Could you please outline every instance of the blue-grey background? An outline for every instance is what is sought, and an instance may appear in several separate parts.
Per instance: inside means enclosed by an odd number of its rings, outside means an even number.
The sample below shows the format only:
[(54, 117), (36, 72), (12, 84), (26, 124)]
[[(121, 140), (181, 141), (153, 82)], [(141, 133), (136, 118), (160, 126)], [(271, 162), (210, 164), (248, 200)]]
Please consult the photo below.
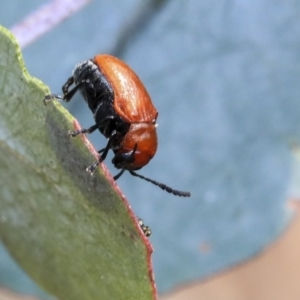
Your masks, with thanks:
[[(137, 214), (153, 230), (151, 241), (155, 250), (153, 256), (154, 270), (159, 291), (164, 292), (180, 283), (205, 278), (254, 255), (275, 239), (284, 229), (291, 215), (285, 203), (289, 197), (298, 195), (297, 168), (292, 149), (298, 148), (300, 129), (300, 64), (300, 4), (296, 1), (260, 0), (244, 1), (199, 1), (195, 0), (175, 1), (115, 0), (111, 1), (97, 0), (26, 48), (23, 53), (26, 65), (31, 75), (38, 77), (50, 86), (52, 92), (60, 94), (62, 85), (70, 75), (76, 63), (91, 57), (98, 53), (113, 53), (127, 62), (143, 80), (159, 113), (158, 123), (159, 145), (158, 152), (149, 165), (142, 169), (140, 173), (179, 189), (190, 191), (192, 198), (179, 198), (166, 193), (146, 182), (126, 174), (117, 181)], [(17, 270), (4, 248), (0, 248), (0, 284), (45, 298), (37, 288)], [(46, 1), (25, 1), (11, 0), (1, 3), (0, 24), (9, 28)], [(79, 96), (67, 106), (85, 128), (93, 124), (92, 115)], [(106, 141), (100, 134), (95, 133), (89, 137), (97, 149), (102, 148)], [(106, 162), (114, 175), (117, 171), (109, 163), (110, 157)]]

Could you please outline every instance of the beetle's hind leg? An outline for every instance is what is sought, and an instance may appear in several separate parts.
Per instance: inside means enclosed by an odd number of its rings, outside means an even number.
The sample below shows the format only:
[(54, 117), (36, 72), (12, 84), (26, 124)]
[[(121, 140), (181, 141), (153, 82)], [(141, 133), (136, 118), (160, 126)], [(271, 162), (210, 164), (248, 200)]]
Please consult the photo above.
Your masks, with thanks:
[(73, 97), (78, 90), (84, 82), (82, 81), (74, 86), (72, 89), (69, 89), (72, 84), (74, 84), (74, 77), (73, 76), (69, 77), (65, 84), (64, 84), (62, 88), (63, 94), (62, 96), (54, 94), (47, 95), (45, 96), (43, 101), (45, 106), (46, 104), (54, 99), (61, 100), (67, 102), (69, 102)]
[(64, 95), (68, 93), (70, 87), (74, 82), (74, 77), (72, 76), (70, 77), (69, 77), (65, 84), (62, 86), (62, 90)]

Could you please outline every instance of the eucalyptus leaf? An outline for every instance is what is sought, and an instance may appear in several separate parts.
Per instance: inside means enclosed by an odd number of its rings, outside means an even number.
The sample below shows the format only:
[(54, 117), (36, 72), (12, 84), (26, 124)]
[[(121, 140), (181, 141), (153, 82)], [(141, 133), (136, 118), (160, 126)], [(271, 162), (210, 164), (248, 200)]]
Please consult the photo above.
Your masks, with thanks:
[(137, 221), (127, 202), (106, 169), (98, 169), (92, 177), (84, 169), (96, 159), (95, 151), (85, 137), (70, 138), (67, 133), (69, 129), (78, 128), (78, 124), (68, 112), (56, 101), (45, 106), (42, 100), (49, 91), (42, 83), (28, 74), (24, 66), (18, 45), (10, 33), (1, 27), (0, 42), (0, 86), (1, 90), (0, 111), (0, 180), (1, 184), (0, 197), (0, 237), (6, 247), (28, 274), (43, 288), (58, 299), (86, 300), (95, 299), (155, 299), (155, 289), (152, 283), (150, 256), (151, 247), (139, 228)]

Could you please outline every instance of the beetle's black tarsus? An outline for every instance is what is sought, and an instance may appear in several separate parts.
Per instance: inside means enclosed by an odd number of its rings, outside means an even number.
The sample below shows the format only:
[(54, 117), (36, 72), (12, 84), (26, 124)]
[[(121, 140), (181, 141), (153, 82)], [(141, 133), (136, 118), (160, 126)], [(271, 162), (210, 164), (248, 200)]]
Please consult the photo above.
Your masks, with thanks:
[(46, 95), (43, 100), (44, 105), (46, 106), (48, 102), (49, 102), (55, 99), (59, 100), (63, 100), (63, 97), (59, 95), (53, 94), (48, 94), (50, 95)]
[(74, 130), (69, 130), (68, 132), (69, 136), (74, 137), (80, 134), (88, 134), (92, 133), (99, 128), (99, 124), (96, 124), (86, 129)]

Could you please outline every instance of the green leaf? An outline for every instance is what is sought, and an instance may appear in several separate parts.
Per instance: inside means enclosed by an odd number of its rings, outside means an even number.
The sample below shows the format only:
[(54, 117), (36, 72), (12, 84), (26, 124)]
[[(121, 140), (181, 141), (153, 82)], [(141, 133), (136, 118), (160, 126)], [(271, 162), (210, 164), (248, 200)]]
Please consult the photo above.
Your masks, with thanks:
[(1, 196), (0, 207), (0, 237), (13, 256), (38, 284), (50, 293), (60, 299), (131, 299), (153, 299), (155, 291), (152, 280), (150, 257), (151, 247), (138, 227), (137, 221), (124, 197), (118, 189), (105, 169), (98, 169), (92, 178), (84, 169), (96, 159), (90, 152), (95, 152), (85, 137), (69, 138), (67, 132), (78, 125), (71, 115), (57, 102), (50, 103), (47, 107), (43, 105), (43, 98), (49, 91), (42, 83), (28, 74), (24, 66), (18, 45), (10, 33), (2, 27), (0, 37), (0, 87), (1, 91), (0, 112), (0, 168)]

